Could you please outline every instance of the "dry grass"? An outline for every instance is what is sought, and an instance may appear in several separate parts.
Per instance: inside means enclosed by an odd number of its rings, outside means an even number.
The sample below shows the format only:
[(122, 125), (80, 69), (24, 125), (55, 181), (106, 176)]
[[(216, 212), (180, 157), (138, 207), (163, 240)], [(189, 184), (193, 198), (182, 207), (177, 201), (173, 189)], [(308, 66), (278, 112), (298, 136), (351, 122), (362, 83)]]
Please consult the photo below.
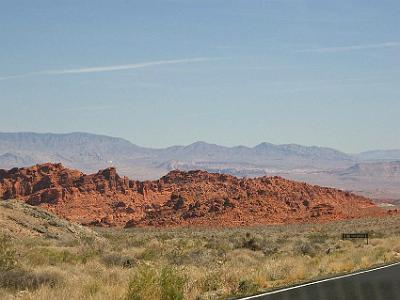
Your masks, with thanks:
[[(313, 225), (268, 226), (231, 229), (203, 229), (197, 228), (157, 230), (153, 229), (131, 229), (127, 230), (105, 229), (96, 229), (97, 233), (87, 235), (75, 234), (74, 239), (61, 231), (70, 232), (69, 226), (53, 221), (59, 231), (57, 239), (46, 234), (31, 236), (24, 233), (29, 229), (24, 227), (23, 235), (19, 236), (16, 225), (12, 222), (13, 230), (5, 229), (2, 234), (12, 237), (3, 239), (0, 249), (0, 278), (9, 278), (1, 281), (0, 299), (120, 299), (132, 300), (163, 299), (220, 299), (233, 298), (287, 285), (400, 260), (400, 217), (382, 219), (369, 219)], [(343, 232), (356, 232), (369, 231), (372, 237), (368, 246), (364, 241), (342, 241), (339, 236)], [(23, 216), (19, 211), (20, 223), (27, 224), (33, 222), (31, 213)], [(18, 205), (8, 209), (19, 210)], [(47, 231), (53, 230), (49, 224)], [(33, 218), (40, 219), (40, 215)]]

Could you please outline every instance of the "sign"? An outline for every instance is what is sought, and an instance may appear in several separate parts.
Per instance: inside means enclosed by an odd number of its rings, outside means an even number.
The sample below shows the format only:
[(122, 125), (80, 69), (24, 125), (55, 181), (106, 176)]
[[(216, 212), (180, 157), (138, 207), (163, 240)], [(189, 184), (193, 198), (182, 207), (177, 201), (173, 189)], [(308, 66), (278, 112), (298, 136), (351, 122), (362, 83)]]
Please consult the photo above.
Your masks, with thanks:
[(342, 239), (366, 239), (368, 245), (368, 241), (369, 237), (368, 233), (343, 233), (342, 235)]

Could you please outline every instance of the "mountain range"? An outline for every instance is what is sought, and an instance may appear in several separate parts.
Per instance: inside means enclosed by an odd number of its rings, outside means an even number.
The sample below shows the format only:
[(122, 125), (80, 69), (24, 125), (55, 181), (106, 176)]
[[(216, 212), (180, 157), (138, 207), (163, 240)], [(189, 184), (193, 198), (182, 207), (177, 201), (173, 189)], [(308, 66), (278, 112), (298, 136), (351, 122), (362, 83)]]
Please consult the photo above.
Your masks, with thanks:
[(75, 168), (89, 173), (112, 166), (116, 167), (122, 175), (141, 180), (156, 179), (175, 169), (186, 171), (197, 169), (219, 173), (225, 173), (241, 177), (255, 177), (269, 175), (278, 175), (293, 179), (354, 191), (370, 197), (382, 199), (400, 199), (400, 150), (378, 150), (368, 151), (357, 154), (349, 154), (331, 148), (312, 146), (305, 146), (294, 144), (276, 145), (269, 143), (262, 143), (253, 147), (240, 146), (228, 147), (199, 141), (186, 146), (173, 146), (161, 149), (141, 147), (121, 138), (79, 132), (63, 134), (21, 132), (19, 133), (0, 133), (0, 168), (7, 169), (49, 162), (59, 162), (70, 168)]

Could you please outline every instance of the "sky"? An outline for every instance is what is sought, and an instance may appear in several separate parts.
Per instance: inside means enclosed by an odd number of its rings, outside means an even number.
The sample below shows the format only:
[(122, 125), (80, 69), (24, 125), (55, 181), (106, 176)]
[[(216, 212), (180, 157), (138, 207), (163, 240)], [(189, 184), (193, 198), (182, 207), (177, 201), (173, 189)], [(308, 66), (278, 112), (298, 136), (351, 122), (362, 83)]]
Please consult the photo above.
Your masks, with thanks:
[(331, 147), (348, 152), (358, 152), (363, 150), (400, 148), (400, 2), (396, 0), (339, 0), (331, 1), (309, 0), (179, 0), (108, 1), (0, 0), (0, 132), (26, 131), (63, 133), (80, 131), (122, 137), (142, 146), (161, 147), (179, 144), (184, 145), (200, 140), (223, 145), (254, 145), (264, 142), (279, 144), (293, 143)]

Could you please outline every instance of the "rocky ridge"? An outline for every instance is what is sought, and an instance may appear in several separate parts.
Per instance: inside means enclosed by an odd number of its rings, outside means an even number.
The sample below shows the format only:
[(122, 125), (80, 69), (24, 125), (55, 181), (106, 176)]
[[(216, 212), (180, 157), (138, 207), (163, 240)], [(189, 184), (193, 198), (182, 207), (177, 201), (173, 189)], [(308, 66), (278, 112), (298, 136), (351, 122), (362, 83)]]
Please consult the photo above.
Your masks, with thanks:
[(66, 219), (87, 225), (129, 227), (202, 225), (209, 226), (230, 226), (270, 224), (318, 222), (357, 218), (367, 216), (378, 216), (390, 213), (379, 208), (368, 198), (331, 188), (326, 188), (288, 180), (280, 177), (238, 178), (230, 175), (210, 173), (203, 171), (172, 171), (160, 179), (152, 181), (139, 181), (119, 176), (115, 168), (108, 168), (93, 174), (87, 175), (77, 170), (66, 169), (62, 164), (47, 163), (26, 168), (16, 168), (9, 170), (0, 170), (0, 199), (18, 199), (32, 205), (44, 208)]

